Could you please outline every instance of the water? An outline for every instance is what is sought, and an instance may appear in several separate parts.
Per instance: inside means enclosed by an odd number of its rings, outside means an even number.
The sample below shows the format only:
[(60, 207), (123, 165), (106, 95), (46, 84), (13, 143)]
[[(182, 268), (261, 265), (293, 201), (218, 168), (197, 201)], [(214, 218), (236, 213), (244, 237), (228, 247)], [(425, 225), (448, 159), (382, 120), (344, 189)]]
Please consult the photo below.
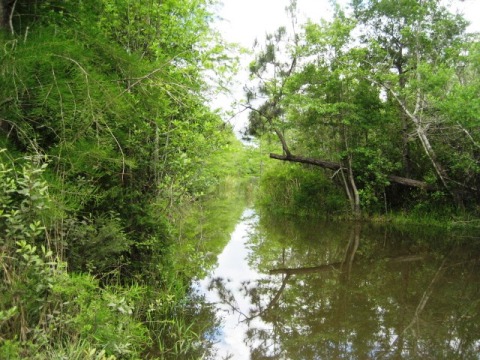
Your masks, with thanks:
[(197, 285), (209, 302), (215, 303), (218, 315), (223, 318), (222, 326), (216, 329), (215, 359), (460, 359), (480, 359), (480, 239), (474, 234), (463, 233), (447, 234), (439, 230), (416, 227), (395, 228), (368, 224), (317, 222), (260, 217), (251, 209), (247, 208), (231, 236), (231, 240), (219, 256), (217, 268)]

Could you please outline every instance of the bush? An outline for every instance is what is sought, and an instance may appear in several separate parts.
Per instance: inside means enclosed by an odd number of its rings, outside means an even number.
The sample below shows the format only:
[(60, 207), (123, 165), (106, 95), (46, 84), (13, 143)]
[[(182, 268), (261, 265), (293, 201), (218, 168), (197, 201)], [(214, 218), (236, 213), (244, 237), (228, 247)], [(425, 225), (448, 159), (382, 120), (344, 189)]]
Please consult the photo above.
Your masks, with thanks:
[(348, 205), (341, 190), (336, 187), (324, 174), (321, 170), (314, 168), (308, 168), (293, 164), (280, 164), (269, 169), (263, 176), (261, 180), (261, 187), (259, 203), (273, 213), (292, 214), (304, 216), (316, 216), (325, 217), (340, 216), (344, 214)]

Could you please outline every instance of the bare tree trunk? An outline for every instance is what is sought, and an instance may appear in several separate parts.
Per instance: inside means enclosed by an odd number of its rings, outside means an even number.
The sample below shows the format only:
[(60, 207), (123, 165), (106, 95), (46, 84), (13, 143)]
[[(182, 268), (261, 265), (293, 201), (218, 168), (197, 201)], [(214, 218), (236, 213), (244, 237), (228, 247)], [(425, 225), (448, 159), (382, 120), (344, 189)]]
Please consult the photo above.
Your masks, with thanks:
[[(409, 125), (408, 118), (401, 107), (399, 105), (399, 109), (402, 127), (402, 163), (406, 176), (409, 177), (411, 176), (411, 169), (409, 143), (409, 135), (408, 137), (409, 129)], [(406, 85), (405, 73), (402, 67), (402, 61), (396, 65), (399, 77), (399, 85), (400, 89), (404, 89)], [(402, 98), (402, 102), (404, 103), (404, 98)]]
[(349, 186), (350, 182), (349, 183), (348, 177), (346, 178), (342, 167), (341, 172), (342, 180), (344, 185), (345, 191), (347, 195), (349, 202), (351, 206), (352, 214), (354, 211), (354, 195), (352, 191), (351, 192), (351, 187)]
[(352, 196), (352, 200), (351, 204), (352, 208), (352, 212), (355, 218), (358, 219), (361, 217), (360, 198), (357, 186), (356, 185), (353, 173), (351, 156), (350, 155), (347, 161), (348, 165), (347, 164), (348, 177), (349, 185), (351, 192)]
[(416, 132), (419, 138), (426, 153), (432, 164), (443, 185), (448, 189), (447, 178), (448, 178), (446, 172), (441, 164), (438, 162), (436, 154), (432, 147), (428, 138), (425, 130), (421, 124), (420, 124), (418, 119), (414, 122), (417, 127)]
[(282, 148), (284, 153), (287, 157), (291, 156), (291, 153), (286, 142), (285, 137), (284, 137), (282, 132), (276, 128), (274, 128), (274, 130), (282, 145)]
[[(341, 168), (342, 181), (343, 181), (345, 189), (351, 208), (352, 213), (357, 220), (361, 217), (360, 200), (358, 190), (356, 186), (355, 180), (353, 176), (353, 172), (351, 166), (351, 159), (349, 158), (347, 162), (347, 165), (343, 168)], [(347, 168), (347, 176), (343, 173), (344, 168)]]
[(435, 153), (427, 136), (426, 131), (418, 114), (420, 108), (421, 96), (419, 92), (417, 95), (417, 100), (414, 112), (412, 112), (408, 109), (405, 103), (394, 90), (384, 84), (379, 84), (391, 93), (402, 109), (405, 114), (410, 120), (414, 124), (416, 133), (424, 149), (425, 153), (429, 159), (439, 178), (446, 189), (449, 189), (447, 182), (448, 177), (445, 171), (440, 163), (437, 159), (436, 153)]
[(352, 155), (349, 151), (348, 131), (346, 127), (342, 125), (342, 130), (340, 135), (343, 142), (344, 148), (348, 155), (344, 161), (344, 167), (347, 171), (347, 175), (346, 180), (344, 177), (344, 183), (351, 207), (352, 213), (355, 219), (359, 219), (361, 217), (360, 198), (358, 190), (353, 173), (352, 162)]
[(402, 117), (401, 115), (402, 121), (402, 164), (405, 171), (406, 176), (408, 177), (412, 176), (411, 175), (410, 152), (409, 148), (408, 129), (408, 122), (405, 116), (402, 111)]

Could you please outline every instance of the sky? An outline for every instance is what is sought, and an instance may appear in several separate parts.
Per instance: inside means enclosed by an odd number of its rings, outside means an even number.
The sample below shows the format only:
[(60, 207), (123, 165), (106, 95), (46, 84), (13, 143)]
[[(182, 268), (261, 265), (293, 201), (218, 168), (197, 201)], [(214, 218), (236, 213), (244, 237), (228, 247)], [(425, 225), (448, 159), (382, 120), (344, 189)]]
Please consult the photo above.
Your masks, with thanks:
[[(217, 13), (220, 19), (215, 26), (227, 42), (236, 43), (247, 49), (251, 50), (256, 39), (261, 45), (266, 34), (274, 32), (281, 26), (288, 26), (289, 22), (285, 8), (289, 5), (290, 0), (223, 0), (223, 5), (219, 5)], [(241, 138), (241, 134), (248, 122), (248, 114), (241, 105), (230, 105), (234, 102), (241, 103), (244, 98), (243, 86), (248, 82), (248, 64), (253, 60), (253, 55), (246, 54), (242, 56), (240, 69), (242, 69), (236, 77), (236, 83), (231, 90), (231, 94), (217, 97), (212, 105), (217, 108), (221, 108), (228, 111), (233, 109), (237, 115), (228, 121), (234, 128), (237, 137)], [(331, 7), (328, 0), (297, 0), (298, 17), (300, 21), (310, 18), (315, 21), (331, 17)]]
[[(226, 39), (233, 42), (237, 42), (250, 49), (256, 37), (261, 41), (266, 32), (272, 32), (280, 26), (288, 24), (285, 8), (289, 4), (289, 0), (223, 0), (223, 6), (220, 5), (218, 15), (225, 20), (220, 22), (218, 27)], [(297, 7), (300, 13), (300, 18), (309, 18), (315, 22), (322, 18), (328, 18), (332, 15), (330, 0), (297, 0)], [(450, 0), (453, 6), (463, 12), (468, 20), (475, 25), (469, 30), (480, 31), (480, 0)], [(338, 0), (339, 5), (346, 5), (349, 0)]]
[[(243, 48), (251, 49), (256, 39), (262, 43), (267, 33), (271, 33), (281, 26), (288, 26), (289, 22), (285, 9), (290, 0), (224, 0), (217, 8), (217, 14), (220, 18), (216, 26), (226, 41), (240, 44)], [(317, 23), (321, 18), (330, 19), (332, 14), (331, 0), (297, 0), (297, 6), (300, 22), (310, 19)], [(241, 102), (244, 96), (243, 87), (248, 81), (247, 64), (253, 59), (253, 55), (244, 55), (241, 63), (244, 70), (239, 72), (236, 78), (237, 83), (232, 90), (232, 94), (225, 96), (219, 96), (211, 105), (227, 110), (231, 110), (231, 105), (233, 101)], [(453, 8), (460, 11), (472, 24), (468, 31), (480, 31), (480, 0), (444, 0), (453, 4)], [(236, 132), (241, 132), (247, 122), (248, 113), (240, 111), (244, 108), (237, 105), (233, 112), (240, 114), (230, 120)], [(347, 4), (349, 0), (338, 0), (337, 2), (342, 6)]]
[[(223, 0), (223, 6), (220, 7), (219, 16), (225, 20), (220, 22), (219, 27), (224, 38), (230, 41), (239, 43), (250, 49), (256, 37), (261, 42), (267, 32), (271, 32), (284, 25), (288, 25), (288, 21), (285, 9), (289, 4), (290, 0)], [(327, 18), (331, 16), (331, 7), (328, 0), (298, 0), (297, 7), (300, 12), (300, 17), (308, 17), (315, 21), (323, 18)]]

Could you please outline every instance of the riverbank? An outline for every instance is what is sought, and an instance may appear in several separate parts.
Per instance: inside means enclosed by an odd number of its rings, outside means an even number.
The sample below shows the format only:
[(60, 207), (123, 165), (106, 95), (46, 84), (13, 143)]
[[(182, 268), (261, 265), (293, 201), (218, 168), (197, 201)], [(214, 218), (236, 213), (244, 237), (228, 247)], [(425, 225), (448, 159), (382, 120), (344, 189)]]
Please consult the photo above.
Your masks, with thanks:
[[(255, 149), (262, 165), (262, 170), (255, 203), (258, 208), (266, 212), (280, 216), (289, 215), (313, 219), (350, 220), (357, 218), (353, 213), (349, 200), (344, 188), (341, 174), (309, 165), (288, 163), (269, 158), (269, 153), (281, 151), (272, 141), (268, 135), (256, 140), (259, 146)], [(382, 223), (429, 225), (446, 228), (461, 227), (480, 227), (480, 216), (479, 209), (473, 204), (466, 206), (456, 206), (448, 193), (440, 191), (423, 191), (393, 184), (384, 183), (380, 188), (370, 188), (368, 192), (359, 192), (361, 203), (361, 220)]]
[[(77, 243), (67, 244), (60, 242), (55, 232), (60, 225), (53, 221), (58, 206), (66, 206), (58, 201), (48, 165), (39, 166), (25, 158), (21, 169), (8, 165), (9, 151), (1, 152), (0, 176), (2, 187), (0, 197), (3, 207), (0, 212), (0, 227), (5, 231), (0, 239), (2, 267), (2, 296), (0, 302), (0, 358), (15, 360), (27, 358), (40, 360), (55, 358), (82, 359), (197, 359), (208, 353), (210, 345), (209, 329), (217, 318), (208, 306), (198, 306), (203, 301), (190, 293), (192, 279), (203, 275), (215, 265), (216, 257), (223, 249), (236, 222), (252, 195), (252, 179), (259, 175), (244, 165), (249, 163), (249, 154), (231, 134), (229, 143), (222, 151), (211, 156), (209, 167), (211, 184), (202, 195), (186, 198), (165, 208), (165, 198), (149, 202), (149, 208), (142, 210), (151, 215), (161, 208), (161, 215), (142, 219), (143, 223), (158, 230), (134, 245), (131, 255), (125, 248), (115, 248), (115, 242), (128, 240), (120, 225), (125, 222), (113, 213), (109, 218), (86, 218), (80, 222), (64, 219), (63, 229), (70, 224), (68, 237), (77, 236)], [(134, 237), (135, 233), (128, 233), (128, 239)]]

